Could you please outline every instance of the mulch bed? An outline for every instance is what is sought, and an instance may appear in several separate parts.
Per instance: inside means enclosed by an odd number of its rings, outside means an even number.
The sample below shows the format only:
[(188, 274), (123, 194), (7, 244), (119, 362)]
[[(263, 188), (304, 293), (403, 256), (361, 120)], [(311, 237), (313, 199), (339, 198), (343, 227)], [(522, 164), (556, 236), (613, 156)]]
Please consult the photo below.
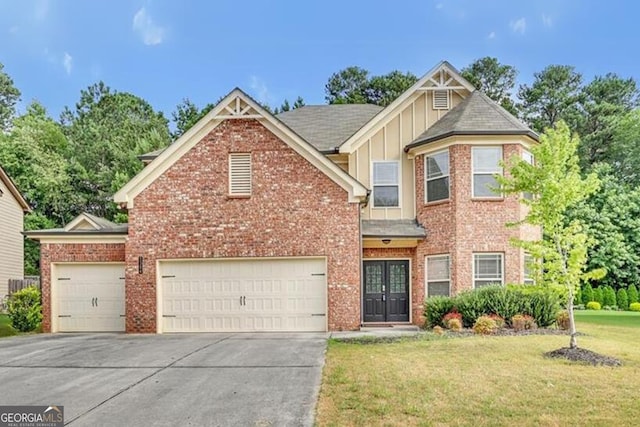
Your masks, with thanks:
[(622, 365), (621, 361), (615, 358), (607, 356), (579, 347), (574, 348), (564, 347), (550, 352), (544, 353), (544, 357), (555, 358), (562, 358), (574, 362), (580, 362), (590, 364), (596, 366), (620, 366)]

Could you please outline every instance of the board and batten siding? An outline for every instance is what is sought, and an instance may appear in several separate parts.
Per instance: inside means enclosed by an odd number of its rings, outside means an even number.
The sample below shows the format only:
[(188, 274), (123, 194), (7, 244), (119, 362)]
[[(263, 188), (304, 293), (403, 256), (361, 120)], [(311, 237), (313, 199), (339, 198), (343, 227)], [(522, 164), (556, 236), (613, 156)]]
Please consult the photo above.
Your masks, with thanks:
[(24, 272), (24, 254), (23, 243), (24, 239), (21, 233), (23, 230), (23, 208), (14, 197), (9, 189), (0, 179), (0, 188), (1, 192), (0, 199), (0, 298), (8, 294), (8, 280), (11, 278), (23, 278)]
[[(433, 110), (433, 91), (420, 91), (388, 115), (387, 119), (380, 123), (367, 134), (363, 136), (363, 141), (354, 152), (349, 155), (349, 173), (357, 179), (369, 189), (373, 190), (372, 173), (372, 162), (379, 161), (399, 161), (400, 207), (373, 207), (372, 200), (363, 211), (362, 219), (412, 219), (416, 216), (414, 168), (414, 160), (408, 159), (404, 151), (404, 147), (409, 144), (450, 110)], [(463, 99), (456, 93), (451, 90), (451, 109)]]

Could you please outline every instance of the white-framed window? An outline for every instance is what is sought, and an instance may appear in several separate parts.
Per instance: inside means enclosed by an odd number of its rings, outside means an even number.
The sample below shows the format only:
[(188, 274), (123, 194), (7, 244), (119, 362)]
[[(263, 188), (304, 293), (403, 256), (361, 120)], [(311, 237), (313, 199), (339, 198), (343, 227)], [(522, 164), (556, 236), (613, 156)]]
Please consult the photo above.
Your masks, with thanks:
[(472, 197), (481, 198), (501, 198), (502, 195), (493, 191), (492, 188), (498, 188), (498, 183), (493, 175), (501, 175), (503, 172), (499, 162), (503, 159), (502, 146), (488, 146), (486, 147), (472, 147), (472, 166), (473, 172), (472, 193)]
[(450, 107), (450, 91), (445, 89), (439, 90), (433, 90), (433, 110), (448, 110)]
[(382, 161), (378, 162), (373, 162), (372, 168), (373, 172), (373, 207), (399, 207), (399, 162), (395, 161)]
[(442, 255), (426, 256), (426, 289), (428, 297), (435, 296), (450, 296), (450, 257), (448, 254)]
[(503, 285), (504, 273), (503, 253), (475, 253), (473, 256), (473, 278), (474, 288), (479, 288), (485, 286), (494, 285), (496, 284)]
[[(533, 154), (527, 150), (523, 150), (522, 153), (522, 157), (523, 161), (524, 161), (533, 166), (535, 162)], [(528, 192), (524, 192), (522, 195), (524, 199), (532, 200), (533, 198), (533, 194)]]
[(534, 275), (534, 270), (536, 267), (535, 260), (531, 254), (525, 253), (524, 258), (524, 264), (523, 268), (524, 274), (524, 284), (532, 285), (535, 284)]
[(426, 203), (449, 199), (450, 192), (449, 167), (449, 151), (447, 150), (425, 156), (425, 199)]
[(229, 195), (234, 196), (250, 196), (252, 190), (251, 153), (229, 153)]

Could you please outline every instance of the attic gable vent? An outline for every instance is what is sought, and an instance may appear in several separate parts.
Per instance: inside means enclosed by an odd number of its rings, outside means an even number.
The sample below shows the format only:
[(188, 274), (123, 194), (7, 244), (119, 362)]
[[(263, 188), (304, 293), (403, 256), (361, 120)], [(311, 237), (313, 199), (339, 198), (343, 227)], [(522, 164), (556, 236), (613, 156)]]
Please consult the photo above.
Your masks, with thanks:
[(433, 108), (436, 110), (448, 110), (450, 107), (450, 101), (449, 90), (433, 90)]
[(234, 196), (251, 196), (251, 153), (231, 153), (229, 156), (229, 195)]

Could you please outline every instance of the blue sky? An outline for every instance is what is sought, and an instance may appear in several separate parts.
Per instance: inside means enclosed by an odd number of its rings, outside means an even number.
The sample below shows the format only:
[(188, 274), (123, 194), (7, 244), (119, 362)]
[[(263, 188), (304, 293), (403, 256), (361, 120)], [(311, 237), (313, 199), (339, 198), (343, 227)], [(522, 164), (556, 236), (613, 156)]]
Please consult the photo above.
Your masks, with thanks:
[(531, 82), (533, 73), (550, 64), (572, 64), (588, 78), (611, 71), (640, 80), (640, 32), (638, 21), (640, 3), (633, 1), (548, 0), (540, 1), (486, 0), (324, 1), (246, 1), (92, 0), (0, 0), (0, 61), (23, 93), (21, 109), (32, 99), (40, 100), (56, 118), (65, 105), (72, 106), (78, 99), (80, 90), (101, 79), (118, 91), (128, 91), (146, 99), (169, 118), (177, 103), (186, 96), (202, 107), (239, 86), (259, 100), (278, 107), (284, 98), (292, 100), (300, 94), (308, 104), (324, 103), (324, 85), (331, 74), (350, 65), (358, 65), (377, 75), (394, 70), (411, 71), (419, 77), (444, 58), (460, 69), (478, 57), (492, 56), (519, 69), (519, 83)]

